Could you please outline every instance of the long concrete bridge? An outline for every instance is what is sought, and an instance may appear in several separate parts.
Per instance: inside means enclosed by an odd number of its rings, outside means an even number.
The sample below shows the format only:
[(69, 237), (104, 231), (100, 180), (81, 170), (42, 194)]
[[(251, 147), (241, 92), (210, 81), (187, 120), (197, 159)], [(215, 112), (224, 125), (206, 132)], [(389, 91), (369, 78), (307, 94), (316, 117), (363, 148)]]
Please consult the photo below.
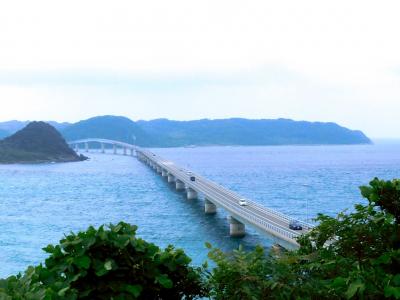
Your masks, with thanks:
[(216, 183), (177, 165), (173, 162), (163, 158), (147, 149), (137, 147), (137, 146), (110, 140), (100, 139), (85, 139), (68, 143), (79, 151), (79, 145), (83, 143), (85, 151), (90, 151), (89, 145), (95, 143), (100, 143), (101, 152), (105, 153), (107, 144), (112, 150), (115, 155), (118, 147), (123, 149), (123, 154), (127, 155), (128, 149), (131, 155), (136, 155), (138, 159), (146, 164), (157, 172), (160, 176), (165, 177), (168, 183), (175, 185), (176, 190), (185, 192), (188, 200), (199, 199), (201, 194), (204, 198), (204, 209), (206, 214), (216, 214), (217, 208), (224, 209), (229, 215), (228, 219), (230, 224), (230, 235), (234, 237), (240, 237), (245, 235), (245, 225), (251, 226), (261, 233), (267, 234), (276, 238), (276, 242), (285, 247), (297, 247), (298, 245), (296, 238), (310, 230), (312, 226), (303, 222), (299, 222), (303, 229), (301, 230), (293, 230), (289, 228), (289, 224), (293, 219), (283, 214), (271, 209), (265, 207), (253, 201), (246, 199), (247, 205), (243, 206), (238, 203), (244, 197)]

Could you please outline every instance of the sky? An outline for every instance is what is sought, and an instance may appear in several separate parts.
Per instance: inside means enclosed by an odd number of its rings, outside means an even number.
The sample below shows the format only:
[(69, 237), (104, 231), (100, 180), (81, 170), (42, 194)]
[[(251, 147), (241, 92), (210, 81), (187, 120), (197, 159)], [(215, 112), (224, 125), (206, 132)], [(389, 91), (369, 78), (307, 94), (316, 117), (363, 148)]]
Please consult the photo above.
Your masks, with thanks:
[(13, 120), (51, 120), (72, 122), (99, 115), (124, 115), (134, 120), (164, 118), (180, 120), (239, 117), (258, 119), (287, 118), (298, 120), (335, 122), (352, 129), (362, 130), (372, 138), (400, 138), (400, 37), (399, 1), (340, 1), (298, 1), (236, 0), (101, 1), (12, 0), (0, 2), (0, 121)]

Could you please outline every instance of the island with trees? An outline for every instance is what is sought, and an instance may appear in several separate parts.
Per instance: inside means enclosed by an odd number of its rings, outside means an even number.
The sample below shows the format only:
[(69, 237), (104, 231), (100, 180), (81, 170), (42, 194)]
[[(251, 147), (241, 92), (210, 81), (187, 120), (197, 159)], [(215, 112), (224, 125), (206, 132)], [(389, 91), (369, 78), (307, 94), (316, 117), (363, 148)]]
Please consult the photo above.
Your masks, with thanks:
[(25, 163), (75, 162), (87, 159), (86, 157), (76, 154), (68, 145), (60, 133), (52, 126), (44, 122), (30, 122), (27, 126), (10, 136), (0, 140), (0, 163), (4, 164)]

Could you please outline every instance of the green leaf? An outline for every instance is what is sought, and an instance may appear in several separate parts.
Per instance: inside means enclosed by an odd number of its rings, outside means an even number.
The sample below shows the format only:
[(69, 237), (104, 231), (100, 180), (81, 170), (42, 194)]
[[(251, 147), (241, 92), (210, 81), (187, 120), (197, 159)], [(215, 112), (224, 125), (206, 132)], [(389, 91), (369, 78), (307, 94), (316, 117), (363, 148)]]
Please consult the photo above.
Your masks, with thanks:
[(58, 296), (63, 297), (64, 297), (66, 292), (70, 289), (69, 285), (68, 287), (62, 289), (58, 292)]
[(138, 298), (140, 295), (143, 289), (141, 285), (126, 285), (125, 288), (126, 291), (128, 292), (136, 298)]
[(89, 257), (87, 255), (83, 255), (85, 256), (82, 256), (74, 258), (74, 264), (81, 268), (86, 269), (86, 270), (89, 269), (91, 261)]
[(385, 286), (384, 293), (385, 297), (389, 298), (390, 297), (394, 297), (396, 299), (400, 299), (400, 287), (387, 286), (386, 288)]
[(349, 299), (350, 299), (356, 295), (358, 291), (359, 292), (361, 293), (364, 291), (365, 287), (365, 286), (360, 280), (356, 280), (358, 281), (354, 282), (351, 284), (346, 292), (346, 298)]
[(160, 275), (156, 277), (156, 281), (159, 283), (165, 288), (169, 289), (173, 287), (173, 282), (169, 279), (167, 275)]
[(336, 288), (337, 287), (341, 287), (346, 285), (346, 280), (342, 277), (339, 277), (335, 278), (332, 284), (332, 286)]
[(112, 270), (112, 265), (113, 265), (111, 260), (108, 260), (104, 265), (105, 270), (110, 271)]

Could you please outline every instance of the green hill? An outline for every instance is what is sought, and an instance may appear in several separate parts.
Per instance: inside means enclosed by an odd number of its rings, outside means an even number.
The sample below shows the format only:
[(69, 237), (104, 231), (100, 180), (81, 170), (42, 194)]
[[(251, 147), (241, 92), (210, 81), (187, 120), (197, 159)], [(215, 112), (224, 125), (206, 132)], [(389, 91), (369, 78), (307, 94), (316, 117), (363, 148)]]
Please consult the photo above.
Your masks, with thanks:
[(173, 146), (200, 145), (293, 145), (298, 144), (302, 145), (323, 144), (362, 144), (371, 143), (370, 139), (365, 136), (361, 131), (354, 131), (340, 126), (334, 123), (330, 123), (295, 121), (286, 119), (268, 120), (253, 120), (234, 118), (233, 119), (184, 121), (171, 121), (166, 119), (162, 119), (150, 121), (139, 121), (137, 124), (146, 132), (150, 135), (159, 135), (159, 146), (166, 147)]
[(151, 146), (156, 144), (153, 137), (150, 136), (134, 122), (128, 118), (117, 116), (99, 116), (101, 117), (96, 117), (73, 124), (61, 131), (64, 137), (69, 141), (95, 137), (100, 138), (115, 140), (132, 144), (135, 142), (142, 146)]
[(79, 156), (71, 149), (70, 149), (61, 135), (55, 128), (48, 124), (43, 122), (31, 122), (24, 128), (11, 136), (6, 138), (0, 142), (0, 163), (28, 163), (51, 162), (65, 162), (80, 161), (86, 159), (84, 156)]
[(0, 139), (2, 139), (8, 136), (9, 136), (9, 132), (5, 130), (0, 129)]
[(140, 146), (149, 147), (176, 147), (192, 145), (204, 146), (209, 145), (302, 145), (325, 144), (367, 144), (372, 142), (361, 131), (351, 130), (333, 123), (295, 121), (286, 119), (268, 120), (254, 120), (234, 118), (234, 119), (182, 121), (173, 121), (165, 119), (160, 119), (149, 121), (141, 121), (135, 122), (125, 117), (107, 116), (102, 116), (79, 122), (64, 129), (62, 133), (67, 140), (75, 140), (93, 137), (111, 139), (129, 143), (135, 143)]

